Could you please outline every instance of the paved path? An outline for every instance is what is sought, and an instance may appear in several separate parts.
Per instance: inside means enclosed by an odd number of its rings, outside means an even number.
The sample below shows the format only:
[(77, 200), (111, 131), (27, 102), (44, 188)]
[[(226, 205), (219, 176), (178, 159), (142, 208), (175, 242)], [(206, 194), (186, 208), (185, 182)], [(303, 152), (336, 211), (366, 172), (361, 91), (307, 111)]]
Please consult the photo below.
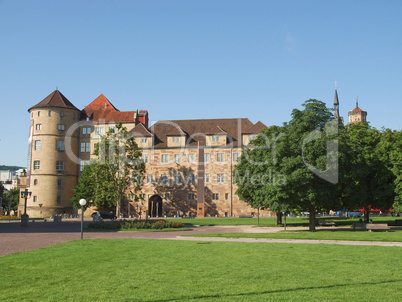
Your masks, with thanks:
[[(351, 241), (310, 240), (270, 239), (234, 238), (191, 237), (183, 237), (183, 235), (194, 234), (221, 233), (246, 233), (269, 232), (277, 232), (284, 229), (282, 227), (256, 228), (252, 226), (196, 226), (186, 231), (167, 231), (149, 232), (145, 231), (135, 232), (84, 232), (84, 239), (122, 239), (131, 238), (154, 239), (190, 240), (209, 241), (257, 242), (307, 243), (314, 244), (337, 244), (360, 245), (402, 246), (402, 242), (373, 242)], [(9, 223), (4, 221), (0, 222), (0, 257), (18, 252), (22, 252), (45, 247), (69, 241), (80, 239), (80, 222), (76, 220), (72, 221), (59, 223), (47, 222), (30, 222), (27, 227), (22, 227), (19, 222), (13, 222)], [(296, 228), (292, 227), (292, 230), (307, 228)], [(85, 224), (89, 223), (86, 220)]]

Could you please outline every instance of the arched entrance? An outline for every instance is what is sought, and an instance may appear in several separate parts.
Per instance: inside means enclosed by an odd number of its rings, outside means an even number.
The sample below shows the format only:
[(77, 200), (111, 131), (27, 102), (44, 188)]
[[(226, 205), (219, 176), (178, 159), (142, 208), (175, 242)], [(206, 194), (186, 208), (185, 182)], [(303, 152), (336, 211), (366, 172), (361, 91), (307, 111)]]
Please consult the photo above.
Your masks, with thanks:
[(153, 195), (153, 196), (149, 198), (148, 205), (149, 215), (152, 217), (159, 217), (163, 216), (162, 210), (163, 212), (162, 198), (158, 195)]

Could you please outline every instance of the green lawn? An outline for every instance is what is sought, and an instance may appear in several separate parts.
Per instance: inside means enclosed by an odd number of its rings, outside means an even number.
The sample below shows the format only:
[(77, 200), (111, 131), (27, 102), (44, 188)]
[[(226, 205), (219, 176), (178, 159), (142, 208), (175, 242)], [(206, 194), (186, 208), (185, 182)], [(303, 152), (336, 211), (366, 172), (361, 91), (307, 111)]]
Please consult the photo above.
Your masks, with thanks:
[[(259, 219), (255, 218), (192, 218), (194, 219), (186, 218), (181, 219), (172, 219), (173, 221), (182, 222), (183, 224), (194, 225), (257, 225)], [(355, 223), (359, 222), (359, 218), (344, 218), (334, 217), (322, 218), (318, 217), (317, 220), (331, 220), (336, 222), (336, 226), (351, 226)], [(287, 226), (291, 227), (302, 226), (308, 226), (309, 222), (308, 218), (287, 218), (286, 220)], [(374, 223), (386, 223), (390, 225), (394, 225), (395, 219), (402, 219), (399, 217), (370, 217)], [(260, 226), (272, 227), (276, 225), (276, 220), (275, 216), (270, 218), (260, 218)]]
[(290, 244), (179, 241), (167, 240), (114, 239), (116, 240), (92, 240), (74, 241), (46, 248), (0, 258), (1, 273), (0, 278), (2, 301), (268, 301), (399, 301), (402, 278), (400, 270), (402, 263), (402, 248), (396, 247)]
[(402, 242), (402, 231), (390, 231), (386, 232), (382, 231), (371, 232), (365, 231), (325, 231), (321, 230), (316, 232), (302, 231), (293, 231), (274, 233), (219, 233), (203, 234), (187, 235), (185, 236), (204, 237), (217, 237), (240, 238), (261, 238), (284, 239), (304, 239), (327, 240), (337, 240), (360, 241), (373, 241), (396, 242)]

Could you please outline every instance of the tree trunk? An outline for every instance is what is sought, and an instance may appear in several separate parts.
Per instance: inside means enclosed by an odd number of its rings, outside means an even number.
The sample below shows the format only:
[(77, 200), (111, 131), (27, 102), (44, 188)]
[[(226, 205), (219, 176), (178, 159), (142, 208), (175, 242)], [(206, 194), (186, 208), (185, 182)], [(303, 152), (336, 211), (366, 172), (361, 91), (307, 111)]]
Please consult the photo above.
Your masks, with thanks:
[(368, 207), (365, 207), (364, 212), (364, 221), (365, 223), (369, 223), (369, 211)]
[(315, 207), (312, 205), (310, 205), (309, 208), (309, 231), (314, 231), (316, 230), (315, 225)]
[(282, 212), (276, 212), (277, 220), (276, 225), (282, 225)]

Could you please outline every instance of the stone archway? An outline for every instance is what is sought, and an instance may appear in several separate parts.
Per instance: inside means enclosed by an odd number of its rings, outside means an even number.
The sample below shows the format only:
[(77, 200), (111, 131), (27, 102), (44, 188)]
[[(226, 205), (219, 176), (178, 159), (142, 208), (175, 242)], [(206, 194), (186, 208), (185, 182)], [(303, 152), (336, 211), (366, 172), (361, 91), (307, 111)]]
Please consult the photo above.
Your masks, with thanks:
[(154, 217), (162, 217), (163, 215), (163, 209), (162, 198), (158, 195), (153, 195), (153, 196), (149, 198), (148, 204), (149, 216)]

